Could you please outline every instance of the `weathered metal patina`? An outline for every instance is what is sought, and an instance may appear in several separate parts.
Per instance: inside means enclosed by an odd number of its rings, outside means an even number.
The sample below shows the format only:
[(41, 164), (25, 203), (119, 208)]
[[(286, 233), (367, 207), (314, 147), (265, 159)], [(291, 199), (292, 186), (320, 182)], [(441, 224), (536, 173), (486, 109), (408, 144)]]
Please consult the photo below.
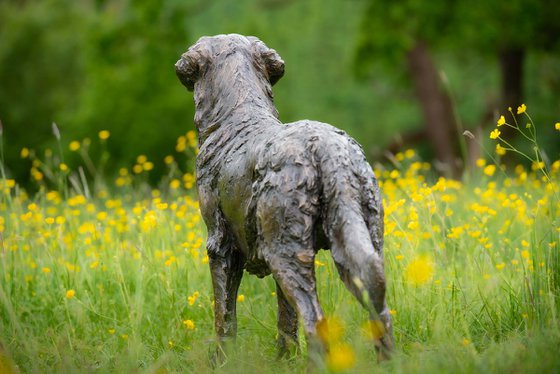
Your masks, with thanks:
[(201, 211), (208, 230), (207, 250), (209, 255), (215, 302), (215, 329), (220, 342), (236, 336), (236, 305), (237, 293), (244, 269), (260, 277), (272, 274), (277, 285), (279, 354), (284, 355), (297, 345), (298, 316), (302, 321), (308, 344), (322, 349), (316, 326), (324, 317), (317, 297), (314, 264), (315, 255), (320, 248), (330, 249), (341, 278), (347, 287), (368, 310), (372, 321), (381, 321), (382, 336), (376, 342), (379, 359), (387, 358), (393, 347), (391, 320), (385, 300), (386, 287), (383, 258), (383, 209), (378, 184), (359, 144), (342, 131), (328, 124), (306, 120), (285, 124), (279, 122), (271, 88), (284, 74), (284, 63), (278, 54), (257, 38), (232, 34), (202, 38), (185, 52), (175, 66), (179, 79), (189, 90), (193, 90), (196, 109), (195, 120), (199, 136), (200, 151), (197, 157), (197, 182)]

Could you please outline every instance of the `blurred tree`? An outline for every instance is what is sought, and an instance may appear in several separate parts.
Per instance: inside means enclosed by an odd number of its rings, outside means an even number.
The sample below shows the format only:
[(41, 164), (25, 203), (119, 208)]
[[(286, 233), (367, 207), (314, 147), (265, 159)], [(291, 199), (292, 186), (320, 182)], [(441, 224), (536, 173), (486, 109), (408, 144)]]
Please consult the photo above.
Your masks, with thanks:
[(523, 100), (524, 62), (527, 50), (550, 51), (559, 47), (560, 24), (556, 21), (560, 15), (560, 3), (549, 0), (511, 0), (506, 2), (498, 0), (470, 1), (462, 0), (425, 2), (420, 0), (368, 0), (368, 7), (363, 19), (356, 56), (357, 68), (361, 73), (372, 68), (373, 63), (379, 61), (392, 67), (402, 67), (401, 61), (407, 61), (409, 73), (424, 115), (425, 133), (430, 140), (437, 158), (447, 165), (453, 175), (458, 175), (461, 169), (455, 161), (458, 157), (467, 155), (458, 152), (459, 127), (453, 112), (452, 102), (437, 73), (438, 69), (431, 55), (431, 51), (444, 49), (454, 51), (466, 56), (473, 54), (497, 55), (501, 74), (501, 94), (500, 107), (502, 111), (508, 107), (516, 108)]
[(487, 1), (480, 0), (474, 1), (463, 1), (458, 0), (453, 22), (457, 28), (457, 39), (462, 40), (462, 48), (473, 48), (478, 53), (497, 56), (500, 70), (501, 86), (500, 111), (504, 111), (507, 107), (515, 108), (524, 101), (525, 62), (528, 52), (540, 52), (549, 53), (555, 51), (560, 51), (560, 24), (558, 20), (560, 16), (560, 2), (552, 0), (517, 0), (501, 1), (497, 0)]
[(453, 26), (449, 15), (453, 13), (456, 1), (439, 0), (427, 2), (419, 0), (370, 0), (363, 20), (356, 59), (358, 71), (363, 72), (375, 62), (380, 61), (388, 66), (402, 66), (402, 61), (405, 61), (417, 99), (421, 107), (424, 121), (424, 133), (431, 143), (436, 157), (440, 162), (440, 168), (443, 173), (457, 177), (461, 172), (461, 165), (456, 161), (462, 157), (459, 148), (458, 124), (454, 115), (451, 99), (439, 76), (437, 67), (433, 60), (430, 50)]
[(172, 153), (177, 137), (192, 128), (193, 104), (186, 98), (184, 89), (177, 82), (173, 65), (187, 46), (187, 28), (189, 11), (200, 4), (175, 0), (131, 2), (126, 0), (43, 0), (33, 2), (7, 1), (0, 4), (0, 32), (2, 39), (0, 46), (0, 115), (5, 129), (7, 164), (11, 174), (21, 180), (29, 169), (21, 166), (19, 151), (22, 147), (43, 148), (47, 139), (55, 141), (51, 131), (51, 123), (55, 121), (61, 130), (64, 146), (71, 140), (94, 136), (101, 129), (109, 130), (112, 135), (108, 143), (114, 169), (120, 164), (130, 164), (137, 155), (146, 154), (151, 160), (161, 161), (166, 154)]
[(79, 2), (60, 0), (47, 0), (38, 2), (7, 1), (0, 3), (0, 33), (2, 42), (0, 44), (0, 117), (4, 125), (4, 136), (6, 140), (6, 166), (11, 175), (22, 179), (29, 169), (19, 166), (23, 162), (19, 157), (19, 150), (24, 146), (36, 148), (47, 138), (52, 138), (51, 123), (59, 120), (58, 114), (68, 108), (74, 107), (77, 102), (76, 92), (80, 90), (81, 78), (83, 70), (81, 49), (84, 42), (84, 30), (89, 21), (88, 13)]
[(72, 135), (79, 138), (93, 134), (102, 129), (110, 130), (115, 141), (108, 142), (111, 156), (121, 163), (130, 165), (138, 154), (143, 154), (160, 163), (166, 154), (172, 153), (176, 138), (192, 128), (193, 106), (186, 96), (184, 88), (177, 84), (174, 68), (174, 64), (187, 46), (186, 30), (189, 5), (181, 1), (148, 0), (137, 2), (122, 0), (97, 1), (97, 14), (88, 31), (84, 54), (85, 56), (83, 86), (76, 111), (69, 113), (67, 119), (74, 127)]

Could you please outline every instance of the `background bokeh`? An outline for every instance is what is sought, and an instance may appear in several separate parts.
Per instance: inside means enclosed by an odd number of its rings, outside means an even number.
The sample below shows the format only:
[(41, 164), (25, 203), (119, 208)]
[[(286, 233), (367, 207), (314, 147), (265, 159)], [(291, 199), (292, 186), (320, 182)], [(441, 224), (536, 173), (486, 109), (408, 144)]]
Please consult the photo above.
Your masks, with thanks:
[[(560, 3), (552, 0), (469, 1), (373, 0), (139, 0), (3, 0), (0, 4), (0, 118), (2, 122), (5, 166), (9, 175), (22, 182), (29, 178), (30, 160), (20, 158), (21, 147), (28, 147), (41, 156), (47, 148), (59, 149), (51, 129), (54, 121), (61, 133), (60, 145), (70, 167), (74, 161), (67, 145), (72, 141), (92, 138), (91, 153), (101, 152), (97, 138), (99, 130), (109, 130), (107, 173), (116, 173), (121, 166), (129, 167), (141, 153), (158, 164), (175, 149), (176, 138), (193, 129), (193, 98), (176, 79), (173, 65), (182, 52), (202, 35), (234, 33), (255, 35), (279, 52), (286, 63), (286, 74), (274, 88), (276, 104), (284, 122), (307, 118), (328, 122), (347, 131), (363, 145), (370, 161), (384, 161), (388, 152), (415, 147), (429, 162), (438, 158), (441, 173), (456, 174), (474, 157), (484, 156), (484, 151), (465, 143), (462, 130), (470, 130), (482, 144), (499, 115), (525, 102), (539, 131), (540, 143), (552, 159), (557, 159), (560, 145), (549, 135), (560, 118)], [(154, 168), (154, 179), (163, 168)]]

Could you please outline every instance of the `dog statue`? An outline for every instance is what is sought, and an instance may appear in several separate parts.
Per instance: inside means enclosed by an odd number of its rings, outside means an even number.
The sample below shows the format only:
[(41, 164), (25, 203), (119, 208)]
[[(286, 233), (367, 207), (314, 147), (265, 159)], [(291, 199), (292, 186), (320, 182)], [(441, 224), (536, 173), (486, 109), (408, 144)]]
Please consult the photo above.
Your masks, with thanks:
[(201, 38), (181, 56), (175, 66), (180, 81), (190, 91), (194, 90), (195, 120), (199, 138), (199, 151), (196, 162), (197, 183), (201, 212), (208, 231), (207, 248), (214, 292), (215, 329), (220, 343), (236, 336), (236, 301), (243, 270), (261, 277), (271, 274), (276, 282), (278, 309), (278, 346), (280, 355), (286, 354), (294, 347), (298, 347), (298, 317), (302, 321), (308, 345), (325, 348), (318, 334), (318, 324), (325, 319), (317, 296), (314, 265), (314, 258), (320, 248), (330, 249), (341, 279), (354, 296), (368, 309), (373, 325), (379, 326), (380, 333), (375, 343), (379, 360), (388, 358), (393, 346), (391, 319), (385, 300), (386, 286), (383, 255), (383, 209), (378, 184), (359, 144), (344, 132), (327, 124), (306, 120), (285, 124), (279, 121), (271, 88), (284, 74), (284, 63), (280, 56), (257, 38), (232, 34)]

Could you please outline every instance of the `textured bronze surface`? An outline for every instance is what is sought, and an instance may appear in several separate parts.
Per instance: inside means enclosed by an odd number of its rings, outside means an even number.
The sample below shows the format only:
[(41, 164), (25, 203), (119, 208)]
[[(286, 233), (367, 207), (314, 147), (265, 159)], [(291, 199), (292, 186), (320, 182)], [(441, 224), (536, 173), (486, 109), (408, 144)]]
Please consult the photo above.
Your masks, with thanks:
[(391, 320), (385, 300), (386, 289), (383, 258), (383, 209), (378, 184), (359, 144), (344, 132), (328, 124), (306, 120), (285, 124), (281, 123), (273, 103), (272, 87), (284, 74), (284, 63), (278, 54), (256, 38), (233, 34), (202, 38), (185, 52), (175, 66), (180, 81), (190, 90), (194, 90), (195, 116), (200, 148), (196, 163), (197, 182), (201, 211), (208, 230), (207, 250), (209, 255), (215, 302), (215, 329), (220, 342), (236, 336), (236, 300), (243, 269), (260, 277), (272, 274), (277, 284), (279, 354), (284, 355), (298, 345), (298, 317), (302, 321), (309, 347), (324, 348), (317, 334), (317, 325), (324, 317), (317, 297), (314, 264), (315, 255), (320, 248), (329, 249), (342, 279), (348, 289), (368, 310), (372, 321), (382, 321), (383, 335), (376, 343), (379, 359), (387, 358), (393, 347)]

